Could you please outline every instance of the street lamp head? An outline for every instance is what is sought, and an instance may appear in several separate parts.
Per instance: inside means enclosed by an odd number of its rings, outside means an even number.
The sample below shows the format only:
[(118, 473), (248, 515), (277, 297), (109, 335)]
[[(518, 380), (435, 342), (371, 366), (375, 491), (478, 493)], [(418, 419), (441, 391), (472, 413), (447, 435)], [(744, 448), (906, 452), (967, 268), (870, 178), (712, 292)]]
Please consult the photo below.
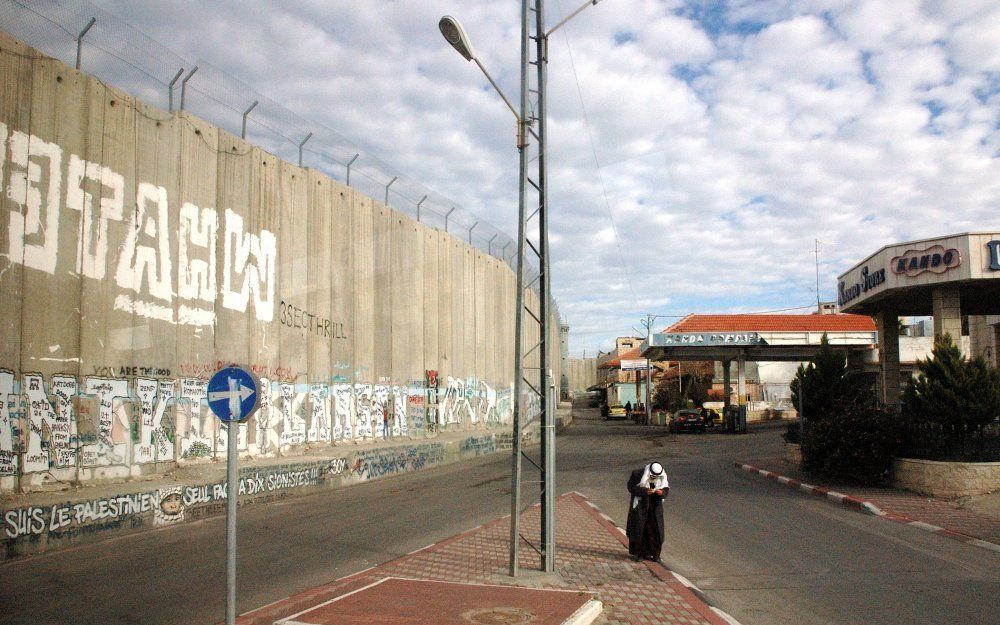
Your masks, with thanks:
[(476, 56), (470, 40), (459, 22), (454, 18), (450, 16), (443, 16), (439, 22), (439, 29), (444, 37), (452, 47), (456, 49), (467, 61), (472, 61)]

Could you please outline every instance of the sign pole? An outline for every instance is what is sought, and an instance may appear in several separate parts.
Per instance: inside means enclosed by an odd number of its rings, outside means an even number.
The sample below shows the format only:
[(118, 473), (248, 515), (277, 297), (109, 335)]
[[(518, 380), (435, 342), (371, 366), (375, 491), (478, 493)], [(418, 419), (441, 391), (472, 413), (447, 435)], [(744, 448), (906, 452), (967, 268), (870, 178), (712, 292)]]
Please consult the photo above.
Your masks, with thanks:
[(227, 502), (226, 513), (227, 583), (226, 606), (226, 625), (235, 625), (236, 613), (236, 518), (239, 493), (238, 442), (240, 423), (248, 419), (259, 408), (260, 394), (260, 382), (247, 368), (234, 365), (217, 370), (208, 383), (208, 406), (226, 427), (227, 435), (227, 471), (226, 494)]
[(227, 425), (228, 434), (227, 469), (227, 580), (226, 625), (235, 625), (236, 609), (236, 524), (237, 502), (239, 493), (238, 462), (238, 435), (241, 416), (240, 393), (240, 385), (237, 379), (230, 377), (228, 380), (230, 393), (229, 398), (231, 418)]

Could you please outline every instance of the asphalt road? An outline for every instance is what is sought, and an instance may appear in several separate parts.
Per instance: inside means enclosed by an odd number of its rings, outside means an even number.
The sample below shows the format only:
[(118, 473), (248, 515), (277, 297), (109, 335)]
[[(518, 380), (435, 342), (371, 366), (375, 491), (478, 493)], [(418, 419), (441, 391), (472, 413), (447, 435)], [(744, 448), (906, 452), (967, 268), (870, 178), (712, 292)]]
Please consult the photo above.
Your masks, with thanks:
[[(788, 489), (733, 468), (732, 461), (779, 451), (779, 430), (768, 429), (737, 437), (718, 434), (665, 436), (661, 430), (620, 422), (604, 422), (588, 411), (558, 438), (558, 492), (578, 489), (623, 525), (627, 503), (624, 485), (630, 469), (654, 458), (666, 464), (672, 488), (666, 507), (667, 535), (663, 561), (698, 585), (713, 603), (748, 625), (1000, 623), (1000, 555), (899, 524), (889, 523)], [(240, 511), (239, 608), (242, 612), (401, 555), (509, 513), (509, 458), (495, 457), (407, 476), (299, 498)], [(125, 537), (0, 565), (0, 623), (211, 624), (224, 616), (224, 518), (216, 518)]]

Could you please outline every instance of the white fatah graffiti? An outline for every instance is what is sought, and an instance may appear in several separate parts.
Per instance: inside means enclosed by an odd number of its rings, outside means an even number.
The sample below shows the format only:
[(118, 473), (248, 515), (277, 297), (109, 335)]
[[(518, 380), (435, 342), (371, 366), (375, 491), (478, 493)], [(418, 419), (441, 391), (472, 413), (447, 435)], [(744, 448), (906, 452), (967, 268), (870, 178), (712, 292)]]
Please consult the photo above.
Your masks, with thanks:
[[(122, 176), (99, 164), (85, 161), (71, 154), (67, 178), (66, 203), (68, 208), (81, 212), (81, 238), (76, 270), (86, 277), (101, 280), (105, 278), (108, 247), (108, 221), (122, 221), (123, 215), (125, 182)], [(84, 189), (87, 184), (97, 185), (96, 191), (100, 199), (98, 212), (94, 206), (94, 196)]]
[(222, 293), (224, 306), (232, 310), (245, 311), (252, 295), (258, 320), (269, 321), (273, 320), (275, 289), (275, 280), (277, 257), (277, 240), (274, 234), (266, 230), (262, 230), (260, 236), (243, 232), (243, 218), (232, 210), (227, 209), (224, 245), (224, 259)]
[(62, 149), (56, 144), (47, 142), (36, 136), (14, 131), (10, 138), (10, 171), (6, 194), (9, 200), (21, 207), (21, 211), (13, 210), (8, 212), (9, 261), (51, 274), (55, 272), (59, 246), (59, 226), (62, 179)]
[[(174, 324), (205, 326), (215, 323), (214, 302), (220, 292), (224, 308), (246, 313), (252, 300), (256, 319), (270, 322), (274, 317), (277, 257), (277, 237), (265, 228), (258, 233), (244, 231), (244, 218), (230, 208), (225, 211), (221, 290), (216, 283), (216, 245), (219, 217), (215, 209), (182, 202), (175, 250), (169, 225), (170, 201), (166, 188), (146, 181), (135, 181), (134, 211), (125, 211), (125, 177), (102, 164), (84, 160), (75, 154), (64, 155), (62, 148), (39, 137), (14, 130), (0, 122), (0, 188), (19, 209), (7, 212), (8, 261), (55, 275), (60, 253), (73, 255), (75, 271), (87, 279), (106, 280), (111, 266), (114, 283), (120, 290), (114, 297), (114, 309)], [(78, 233), (65, 232), (60, 246), (60, 219), (64, 194), (66, 208), (80, 213)], [(123, 242), (109, 242), (109, 222), (129, 221)], [(117, 259), (109, 259), (109, 253), (118, 253)]]

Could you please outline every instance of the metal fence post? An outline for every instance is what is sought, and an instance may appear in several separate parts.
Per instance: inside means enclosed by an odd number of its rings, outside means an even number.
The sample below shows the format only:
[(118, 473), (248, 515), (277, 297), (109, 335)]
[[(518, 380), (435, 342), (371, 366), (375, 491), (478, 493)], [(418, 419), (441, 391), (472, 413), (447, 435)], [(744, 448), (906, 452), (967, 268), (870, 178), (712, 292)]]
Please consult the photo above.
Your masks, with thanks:
[(82, 47), (82, 41), (84, 37), (96, 22), (96, 18), (92, 17), (87, 24), (78, 35), (76, 39), (77, 44), (76, 61), (75, 69), (79, 70), (81, 69)]
[(457, 208), (453, 206), (448, 212), (445, 216), (445, 228), (446, 234), (448, 231), (448, 221), (449, 217), (456, 209)]
[(246, 140), (247, 119), (249, 115), (260, 102), (256, 99), (250, 106), (250, 107), (243, 112), (242, 119), (242, 127), (241, 138)]
[(426, 195), (425, 194), (417, 204), (417, 209), (416, 218), (419, 223), (420, 221), (420, 210), (422, 203), (426, 200), (428, 196)]
[(468, 230), (468, 242), (471, 246), (472, 244), (472, 234), (473, 230), (477, 227), (480, 222), (476, 221)]
[(173, 105), (173, 92), (174, 86), (184, 71), (184, 69), (182, 66), (177, 72), (173, 78), (168, 85), (168, 112), (173, 113), (174, 110)]
[(385, 197), (384, 204), (389, 207), (389, 200), (388, 202), (389, 193), (389, 189), (392, 185), (398, 178), (398, 176), (394, 176), (385, 187)]
[(180, 109), (181, 111), (185, 110), (186, 88), (189, 81), (198, 70), (199, 66), (196, 65), (185, 77), (182, 81), (180, 104)]
[(492, 242), (499, 236), (499, 232), (493, 236), (493, 237), (489, 239), (488, 244), (488, 252), (491, 256), (492, 254)]
[(303, 158), (303, 150), (304, 146), (309, 140), (313, 135), (313, 133), (309, 132), (299, 145), (299, 155), (298, 166), (302, 168)]
[(349, 188), (350, 184), (351, 165), (359, 158), (359, 154), (357, 152), (346, 165), (346, 184)]

